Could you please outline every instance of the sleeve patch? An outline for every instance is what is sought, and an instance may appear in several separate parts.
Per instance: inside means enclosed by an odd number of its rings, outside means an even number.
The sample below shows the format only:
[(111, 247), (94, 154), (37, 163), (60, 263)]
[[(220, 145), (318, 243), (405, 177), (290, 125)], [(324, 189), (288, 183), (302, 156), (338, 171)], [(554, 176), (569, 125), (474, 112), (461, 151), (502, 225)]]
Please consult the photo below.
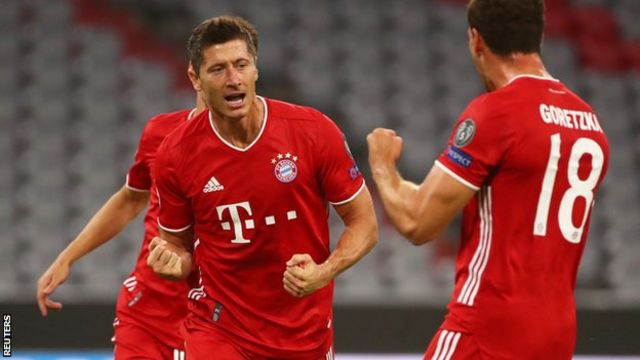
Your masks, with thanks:
[(475, 134), (476, 126), (474, 120), (469, 118), (463, 121), (458, 127), (456, 131), (454, 141), (454, 145), (461, 148), (469, 144), (472, 140)]
[(361, 174), (361, 173), (357, 165), (354, 162), (354, 164), (349, 170), (349, 174), (352, 180), (356, 180)]
[(469, 168), (473, 162), (473, 158), (468, 154), (463, 151), (457, 147), (450, 144), (447, 149), (447, 156), (450, 160), (459, 165), (465, 168)]

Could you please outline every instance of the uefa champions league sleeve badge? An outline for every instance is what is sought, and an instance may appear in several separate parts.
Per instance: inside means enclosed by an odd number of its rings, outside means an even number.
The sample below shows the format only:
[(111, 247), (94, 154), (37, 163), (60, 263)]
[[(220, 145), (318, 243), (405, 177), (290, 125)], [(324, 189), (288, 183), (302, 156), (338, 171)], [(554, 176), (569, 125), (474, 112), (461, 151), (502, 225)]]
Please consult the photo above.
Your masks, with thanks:
[(274, 174), (279, 181), (283, 183), (290, 183), (296, 178), (298, 171), (296, 163), (298, 161), (298, 157), (288, 152), (284, 154), (279, 154), (274, 158), (271, 159), (271, 164), (275, 165), (274, 170)]
[(476, 129), (476, 125), (472, 118), (468, 118), (461, 123), (458, 127), (454, 139), (454, 145), (459, 148), (461, 148), (469, 144), (473, 138), (475, 134)]

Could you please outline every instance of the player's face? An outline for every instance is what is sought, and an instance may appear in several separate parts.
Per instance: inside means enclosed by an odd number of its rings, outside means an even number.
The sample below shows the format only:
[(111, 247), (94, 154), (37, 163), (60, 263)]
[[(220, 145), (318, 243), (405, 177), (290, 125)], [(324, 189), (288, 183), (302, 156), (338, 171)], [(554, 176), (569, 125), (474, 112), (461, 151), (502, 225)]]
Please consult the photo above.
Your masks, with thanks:
[(255, 84), (258, 78), (258, 73), (254, 57), (249, 52), (245, 40), (233, 40), (225, 43), (213, 45), (203, 50), (203, 62), (199, 70), (199, 75), (194, 85), (200, 89), (206, 102), (213, 113), (221, 118), (230, 120), (243, 118), (247, 116), (256, 98)]

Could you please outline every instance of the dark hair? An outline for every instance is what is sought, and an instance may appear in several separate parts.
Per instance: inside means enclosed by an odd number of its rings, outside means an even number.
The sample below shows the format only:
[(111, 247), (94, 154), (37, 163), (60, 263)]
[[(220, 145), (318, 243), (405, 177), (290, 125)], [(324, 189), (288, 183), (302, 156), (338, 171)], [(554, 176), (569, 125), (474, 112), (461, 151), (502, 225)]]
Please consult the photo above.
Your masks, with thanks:
[(252, 56), (257, 60), (258, 38), (258, 34), (254, 26), (244, 19), (236, 16), (219, 16), (205, 20), (195, 28), (189, 38), (187, 46), (190, 62), (197, 74), (203, 61), (203, 50), (212, 45), (221, 44), (233, 40), (244, 40), (247, 45), (247, 49)]
[(540, 53), (544, 26), (544, 0), (470, 0), (467, 9), (467, 15), (469, 26), (477, 30), (491, 50), (498, 55), (507, 55), (513, 53)]

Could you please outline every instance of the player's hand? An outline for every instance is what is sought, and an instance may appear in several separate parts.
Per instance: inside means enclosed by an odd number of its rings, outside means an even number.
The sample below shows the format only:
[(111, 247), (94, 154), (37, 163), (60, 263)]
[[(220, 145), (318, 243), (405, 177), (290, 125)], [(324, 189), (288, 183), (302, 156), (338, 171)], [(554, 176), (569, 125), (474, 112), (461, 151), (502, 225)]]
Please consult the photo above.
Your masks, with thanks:
[(394, 130), (382, 128), (376, 128), (367, 136), (367, 140), (369, 151), (369, 164), (374, 176), (383, 174), (395, 168), (396, 164), (400, 157), (402, 151), (403, 143), (402, 138), (398, 136)]
[(158, 276), (172, 280), (183, 279), (182, 259), (181, 254), (185, 251), (172, 244), (158, 237), (154, 237), (149, 244), (149, 254), (147, 258), (147, 263)]
[(38, 306), (42, 315), (46, 317), (48, 314), (48, 309), (60, 310), (63, 306), (62, 303), (51, 300), (49, 297), (55, 290), (60, 285), (65, 282), (69, 275), (70, 269), (69, 263), (61, 260), (56, 259), (39, 279), (37, 283), (37, 298)]
[(320, 265), (316, 264), (309, 254), (294, 254), (286, 264), (286, 269), (284, 273), (283, 280), (284, 289), (293, 296), (300, 297), (306, 296), (327, 285), (331, 280), (327, 271)]

